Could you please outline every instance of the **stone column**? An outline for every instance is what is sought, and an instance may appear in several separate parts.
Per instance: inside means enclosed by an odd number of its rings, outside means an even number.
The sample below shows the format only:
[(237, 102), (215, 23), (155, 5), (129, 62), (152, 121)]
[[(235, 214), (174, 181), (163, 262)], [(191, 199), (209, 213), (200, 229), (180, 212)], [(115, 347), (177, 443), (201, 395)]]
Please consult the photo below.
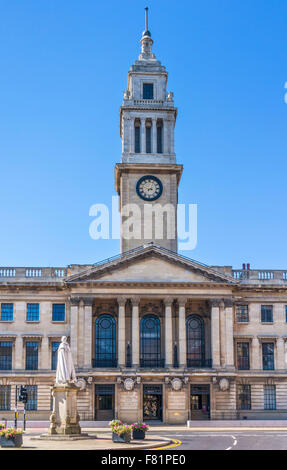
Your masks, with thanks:
[(254, 370), (261, 370), (262, 368), (262, 361), (260, 355), (260, 347), (258, 338), (256, 336), (252, 338), (251, 349), (251, 369)]
[(140, 343), (140, 337), (139, 316), (139, 306), (140, 298), (138, 297), (133, 297), (131, 298), (132, 304), (132, 367), (136, 368), (139, 367), (140, 363), (139, 355)]
[(166, 154), (167, 154), (169, 149), (168, 134), (169, 121), (166, 119), (164, 119), (163, 122), (163, 153)]
[(226, 356), (226, 367), (230, 368), (230, 367), (234, 368), (234, 337), (233, 328), (234, 324), (233, 317), (233, 302), (231, 299), (227, 299), (224, 301), (225, 307), (225, 314), (226, 326), (225, 330)]
[(143, 118), (141, 118), (140, 135), (141, 136), (140, 141), (140, 149), (141, 153), (146, 153), (146, 149), (145, 132), (145, 119)]
[(167, 297), (164, 299), (165, 309), (165, 367), (172, 367), (173, 363), (173, 346), (172, 337), (173, 339), (172, 332), (172, 306), (173, 300), (171, 297)]
[(212, 364), (213, 368), (219, 368), (220, 366), (220, 340), (219, 317), (219, 302), (218, 300), (215, 300), (211, 301), (211, 327), (212, 349)]
[(118, 366), (121, 367), (125, 367), (126, 361), (126, 351), (125, 330), (125, 312), (126, 298), (124, 297), (120, 297), (117, 299), (119, 308), (118, 311)]
[(170, 121), (170, 153), (173, 154), (174, 152), (174, 121), (172, 118)]
[(186, 329), (186, 305), (187, 299), (185, 298), (179, 298), (178, 301), (179, 307), (178, 336), (179, 367), (186, 367)]
[(129, 152), (131, 153), (135, 153), (135, 120), (133, 119), (131, 119), (130, 124), (130, 130), (129, 128), (130, 134), (130, 139)]
[(78, 298), (71, 298), (71, 305), (70, 326), (70, 344), (72, 356), (74, 363), (75, 369), (78, 365), (78, 323), (79, 303), (80, 299)]
[(24, 351), (23, 340), (21, 336), (17, 336), (15, 340), (15, 356), (14, 367), (19, 370), (24, 369), (24, 363), (23, 359), (24, 355)]
[(83, 298), (84, 304), (84, 368), (89, 370), (92, 366), (92, 339), (93, 335), (92, 328), (92, 312), (93, 298)]
[(277, 354), (277, 358), (275, 366), (277, 370), (284, 370), (285, 368), (285, 343), (284, 338), (280, 337), (277, 339), (276, 346)]
[(156, 124), (157, 122), (156, 118), (152, 118), (152, 153), (157, 153), (157, 128)]
[(226, 367), (226, 340), (225, 336), (226, 328), (226, 323), (225, 306), (223, 301), (222, 300), (219, 304), (219, 326), (220, 346), (220, 363), (222, 367)]

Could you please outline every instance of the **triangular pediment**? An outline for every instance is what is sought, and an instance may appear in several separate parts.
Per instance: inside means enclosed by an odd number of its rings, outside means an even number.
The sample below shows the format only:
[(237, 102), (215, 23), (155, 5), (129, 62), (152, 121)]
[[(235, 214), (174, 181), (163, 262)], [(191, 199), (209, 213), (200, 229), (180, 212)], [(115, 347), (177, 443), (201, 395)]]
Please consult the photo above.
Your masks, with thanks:
[(89, 269), (73, 275), (66, 279), (66, 283), (104, 282), (112, 282), (145, 283), (147, 282), (162, 283), (166, 282), (171, 283), (224, 283), (232, 284), (236, 283), (232, 277), (202, 264), (169, 251), (155, 245), (149, 245), (125, 254), (95, 265)]

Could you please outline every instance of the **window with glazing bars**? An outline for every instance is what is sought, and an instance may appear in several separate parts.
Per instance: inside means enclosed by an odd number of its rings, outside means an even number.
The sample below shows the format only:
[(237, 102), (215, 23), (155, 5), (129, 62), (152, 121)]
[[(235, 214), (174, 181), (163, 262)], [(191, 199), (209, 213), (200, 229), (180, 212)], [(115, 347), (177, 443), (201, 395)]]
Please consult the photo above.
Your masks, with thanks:
[(27, 315), (26, 320), (29, 321), (39, 321), (39, 304), (27, 304)]
[(248, 305), (237, 305), (236, 308), (236, 321), (239, 323), (246, 322), (246, 324), (249, 320), (248, 309)]
[(274, 343), (262, 343), (262, 350), (263, 366), (263, 370), (274, 370)]
[(26, 345), (26, 370), (38, 370), (38, 346), (39, 346), (38, 342), (27, 342)]
[(53, 304), (52, 317), (52, 321), (57, 322), (61, 322), (65, 321), (65, 304)]
[(12, 368), (12, 342), (0, 342), (0, 370), (11, 370)]
[(276, 386), (274, 385), (265, 385), (264, 388), (264, 409), (267, 410), (276, 410)]
[(3, 303), (2, 305), (1, 303), (1, 321), (13, 321), (13, 305), (12, 303), (8, 303), (8, 304)]
[(33, 411), (37, 410), (37, 386), (33, 386), (35, 385), (31, 386), (27, 386), (27, 402), (26, 407), (27, 411)]
[(143, 86), (143, 99), (153, 99), (154, 97), (154, 91), (153, 84), (151, 83), (144, 83)]
[(247, 342), (238, 342), (237, 345), (237, 366), (238, 370), (248, 370), (250, 369), (249, 358), (249, 343)]
[(264, 322), (266, 323), (273, 322), (273, 307), (268, 305), (262, 305), (261, 308), (261, 322), (264, 323)]
[(51, 343), (52, 355), (51, 368), (52, 370), (56, 370), (57, 368), (58, 349), (61, 343), (59, 342), (53, 342)]
[(11, 408), (11, 386), (9, 385), (1, 385), (0, 388), (0, 410), (3, 411), (9, 411)]
[(250, 410), (251, 408), (251, 386), (249, 385), (239, 385), (238, 388), (238, 409), (241, 410)]

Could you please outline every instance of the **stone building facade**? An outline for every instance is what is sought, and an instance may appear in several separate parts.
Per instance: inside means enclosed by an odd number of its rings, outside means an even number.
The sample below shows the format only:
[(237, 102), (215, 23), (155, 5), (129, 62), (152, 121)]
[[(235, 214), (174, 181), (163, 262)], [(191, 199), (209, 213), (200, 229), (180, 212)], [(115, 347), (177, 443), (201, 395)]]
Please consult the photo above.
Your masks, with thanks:
[[(189, 419), (287, 419), (287, 385), (286, 362), (287, 320), (287, 270), (251, 270), (248, 265), (237, 271), (228, 266), (208, 266), (177, 254), (176, 221), (173, 238), (167, 235), (174, 220), (165, 217), (162, 238), (145, 237), (145, 224), (158, 223), (158, 216), (142, 222), (141, 215), (145, 204), (153, 208), (159, 203), (172, 205), (176, 214), (178, 186), (183, 166), (177, 164), (174, 149), (174, 127), (177, 113), (171, 93), (166, 91), (167, 73), (152, 52), (153, 42), (149, 31), (144, 31), (141, 41), (142, 53), (129, 72), (128, 86), (120, 113), (120, 130), (122, 141), (122, 160), (115, 168), (115, 185), (120, 197), (122, 231), (121, 254), (93, 265), (73, 265), (55, 268), (0, 268), (0, 410), (3, 417), (13, 417), (15, 402), (15, 386), (28, 385), (28, 417), (38, 419), (48, 418), (51, 411), (51, 386), (54, 382), (58, 342), (63, 334), (69, 337), (80, 388), (78, 400), (81, 419), (108, 420), (116, 417), (128, 422), (139, 420), (160, 420), (166, 423), (184, 423)], [(127, 238), (124, 209), (125, 204), (136, 204), (139, 208), (134, 223), (142, 228), (140, 238)]]

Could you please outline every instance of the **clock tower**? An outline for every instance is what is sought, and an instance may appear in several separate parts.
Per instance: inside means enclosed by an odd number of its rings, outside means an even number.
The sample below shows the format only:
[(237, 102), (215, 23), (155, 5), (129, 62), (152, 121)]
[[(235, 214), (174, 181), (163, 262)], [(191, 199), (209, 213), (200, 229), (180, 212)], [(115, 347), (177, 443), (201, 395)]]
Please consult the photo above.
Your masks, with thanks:
[(147, 24), (147, 8), (146, 11), (146, 27), (141, 39), (141, 52), (138, 59), (131, 67), (128, 73), (128, 82), (120, 112), (120, 134), (122, 141), (122, 154), (121, 163), (115, 165), (115, 185), (120, 198), (121, 226), (121, 252), (125, 252), (147, 243), (152, 242), (176, 252), (177, 248), (177, 192), (182, 170), (182, 165), (177, 165), (174, 147), (174, 132), (177, 110), (174, 106), (173, 93), (167, 91), (167, 83), (168, 75), (165, 68), (156, 58), (152, 50), (153, 42)]

